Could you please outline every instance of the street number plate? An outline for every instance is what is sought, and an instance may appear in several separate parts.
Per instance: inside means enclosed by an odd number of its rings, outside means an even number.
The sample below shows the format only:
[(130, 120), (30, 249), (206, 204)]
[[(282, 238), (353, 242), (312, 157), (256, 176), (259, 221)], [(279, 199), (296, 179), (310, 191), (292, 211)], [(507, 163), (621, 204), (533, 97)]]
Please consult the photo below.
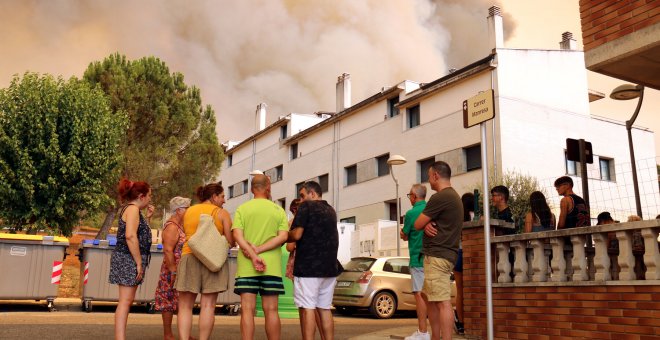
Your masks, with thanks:
[(338, 282), (337, 283), (337, 287), (348, 287), (352, 284), (351, 283), (350, 281), (340, 281)]

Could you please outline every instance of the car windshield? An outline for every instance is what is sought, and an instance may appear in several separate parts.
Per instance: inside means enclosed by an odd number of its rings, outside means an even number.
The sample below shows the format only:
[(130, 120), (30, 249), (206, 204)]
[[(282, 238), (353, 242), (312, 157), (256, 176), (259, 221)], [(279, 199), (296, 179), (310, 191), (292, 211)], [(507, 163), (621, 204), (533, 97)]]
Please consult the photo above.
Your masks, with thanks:
[(353, 258), (352, 260), (347, 263), (344, 267), (344, 271), (355, 272), (360, 272), (369, 270), (369, 269), (373, 264), (376, 260), (377, 259), (369, 258)]

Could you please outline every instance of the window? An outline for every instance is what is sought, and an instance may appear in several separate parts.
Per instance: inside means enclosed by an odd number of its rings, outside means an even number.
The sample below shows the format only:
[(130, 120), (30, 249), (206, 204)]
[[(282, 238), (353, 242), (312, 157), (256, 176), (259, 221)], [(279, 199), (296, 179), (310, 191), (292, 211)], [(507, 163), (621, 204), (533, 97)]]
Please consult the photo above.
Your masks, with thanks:
[(481, 148), (480, 144), (478, 144), (470, 147), (464, 148), (465, 159), (466, 171), (470, 171), (480, 169), (482, 165), (481, 162)]
[(287, 138), (287, 130), (288, 126), (286, 125), (284, 125), (280, 127), (280, 139), (282, 140)]
[(248, 181), (247, 179), (242, 182), (243, 190), (243, 194), (248, 193)]
[(283, 178), (283, 167), (282, 165), (275, 167), (275, 173), (276, 181), (281, 181)]
[(420, 107), (421, 106), (417, 105), (407, 109), (407, 128), (409, 129), (417, 126), (420, 125)]
[(233, 164), (233, 154), (229, 154), (228, 156), (227, 154), (227, 167), (231, 167)]
[(614, 181), (615, 176), (614, 175), (614, 164), (613, 159), (609, 159), (601, 157), (599, 157), (600, 173), (600, 179), (603, 180), (610, 181)]
[(566, 171), (566, 174), (569, 175), (577, 175), (577, 162), (570, 160), (568, 160), (567, 155), (565, 150)]
[(299, 199), (299, 195), (300, 189), (304, 186), (302, 185), (306, 182), (300, 182), (296, 184), (295, 189), (295, 197), (298, 197)]
[(388, 99), (387, 104), (388, 102), (388, 108), (387, 117), (390, 118), (397, 116), (399, 112), (398, 108), (394, 107), (399, 103), (399, 96)]
[(353, 217), (349, 217), (340, 219), (340, 223), (350, 223), (354, 224), (356, 223), (356, 219), (355, 216), (351, 216)]
[(391, 201), (393, 202), (387, 202), (388, 216), (389, 214), (388, 219), (392, 221), (396, 221), (397, 213), (397, 205), (395, 201)]
[(291, 160), (298, 158), (298, 143), (293, 143), (290, 148), (291, 152), (291, 156), (290, 154)]
[(229, 197), (230, 199), (234, 197), (234, 186), (229, 186), (228, 191), (229, 189)]
[(286, 211), (286, 198), (282, 198), (277, 200), (277, 204), (280, 206)]
[(357, 183), (357, 165), (351, 165), (353, 166), (345, 167), (346, 177), (346, 186), (352, 185)]
[(409, 260), (400, 258), (398, 259), (392, 259), (385, 262), (383, 266), (383, 271), (397, 273), (406, 274), (410, 274), (409, 264)]
[(377, 176), (384, 176), (389, 175), (390, 171), (389, 164), (388, 166), (387, 162), (389, 158), (389, 152), (388, 154), (382, 155), (378, 157), (376, 157), (377, 167)]
[(328, 174), (325, 174), (318, 177), (318, 182), (322, 189), (322, 191), (323, 193), (328, 192), (329, 183), (329, 179)]
[(429, 167), (435, 162), (435, 158), (431, 157), (417, 162), (419, 166), (419, 173), (420, 183), (425, 183), (429, 181), (428, 172)]

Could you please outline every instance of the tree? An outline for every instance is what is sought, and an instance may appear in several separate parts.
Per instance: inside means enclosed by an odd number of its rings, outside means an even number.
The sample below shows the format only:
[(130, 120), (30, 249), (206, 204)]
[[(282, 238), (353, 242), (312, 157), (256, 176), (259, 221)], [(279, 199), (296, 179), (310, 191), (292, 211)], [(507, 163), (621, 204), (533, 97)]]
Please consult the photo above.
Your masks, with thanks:
[[(491, 188), (498, 185), (505, 185), (509, 190), (509, 196), (508, 205), (512, 212), (517, 232), (520, 233), (523, 227), (526, 213), (531, 210), (529, 199), (532, 192), (537, 191), (544, 192), (539, 187), (537, 179), (533, 176), (522, 174), (514, 171), (512, 172), (505, 172), (501, 177), (495, 178), (491, 174), (488, 181)], [(484, 191), (481, 182), (474, 185), (481, 193), (479, 197), (478, 211), (474, 214), (483, 215), (483, 197), (489, 197), (490, 190)], [(495, 209), (491, 205), (491, 212)], [(543, 194), (547, 197), (547, 193)]]
[(73, 227), (78, 221), (81, 212), (93, 211), (108, 199), (104, 185), (118, 166), (120, 157), (116, 152), (127, 118), (121, 111), (112, 113), (107, 99), (103, 92), (78, 79), (72, 78), (67, 81), (47, 75), (41, 76), (34, 73), (26, 73), (22, 79), (15, 75), (8, 88), (0, 90), (0, 203), (0, 218), (11, 224), (13, 230), (21, 230), (26, 224), (31, 228), (45, 228), (56, 234), (70, 235)]
[[(114, 54), (99, 62), (92, 62), (84, 74), (84, 79), (92, 84), (100, 86), (109, 98), (112, 112), (126, 112), (129, 118), (129, 123), (121, 143), (120, 150), (123, 156), (123, 162), (113, 181), (106, 183), (109, 195), (116, 197), (115, 187), (119, 176), (148, 182), (152, 187), (154, 202), (157, 206), (165, 206), (172, 196), (180, 195), (191, 196), (196, 187), (215, 178), (219, 172), (223, 156), (215, 131), (216, 124), (214, 111), (209, 105), (203, 107), (199, 90), (195, 86), (189, 87), (184, 83), (184, 76), (179, 72), (171, 73), (165, 63), (154, 57), (147, 57), (132, 61), (119, 54)], [(107, 215), (98, 237), (104, 237), (115, 217), (119, 204), (116, 202), (106, 208)]]

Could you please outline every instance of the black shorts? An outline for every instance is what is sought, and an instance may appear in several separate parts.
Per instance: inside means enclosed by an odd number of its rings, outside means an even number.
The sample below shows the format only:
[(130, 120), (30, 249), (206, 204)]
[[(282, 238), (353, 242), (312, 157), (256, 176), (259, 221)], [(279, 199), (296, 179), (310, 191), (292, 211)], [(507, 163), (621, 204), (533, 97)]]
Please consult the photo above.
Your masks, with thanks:
[(275, 295), (283, 295), (285, 292), (281, 277), (273, 276), (254, 276), (252, 277), (237, 277), (235, 281), (234, 293), (238, 294), (247, 293), (258, 294), (262, 296)]

